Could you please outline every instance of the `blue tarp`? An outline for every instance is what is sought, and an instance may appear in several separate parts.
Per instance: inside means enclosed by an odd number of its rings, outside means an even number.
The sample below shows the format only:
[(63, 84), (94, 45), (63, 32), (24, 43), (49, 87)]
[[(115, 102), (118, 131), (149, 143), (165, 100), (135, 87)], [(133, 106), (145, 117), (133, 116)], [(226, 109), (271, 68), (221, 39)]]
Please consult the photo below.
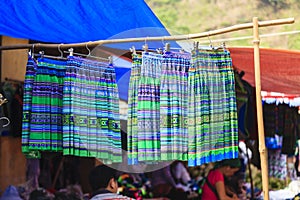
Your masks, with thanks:
[[(100, 40), (124, 38), (146, 37), (159, 36), (166, 36), (170, 35), (163, 25), (148, 6), (143, 0), (50, 0), (0, 0), (0, 35), (10, 36), (16, 38), (29, 39), (49, 43), (74, 43)], [(121, 99), (127, 100), (128, 96), (128, 84), (130, 76), (130, 69), (120, 69), (128, 66), (117, 66), (116, 71), (118, 85)], [(151, 48), (161, 48), (164, 46), (162, 41), (152, 42), (150, 41), (117, 44), (113, 44), (105, 45), (108, 47), (128, 50), (130, 47), (134, 46), (139, 50), (145, 42)], [(174, 42), (170, 44), (179, 47)]]
[[(110, 38), (123, 32), (128, 30), (139, 29), (130, 33), (130, 37), (139, 37), (169, 35), (162, 24), (145, 2), (142, 0), (88, 0), (23, 0), (0, 0), (0, 35), (4, 35), (19, 38), (30, 39), (38, 41), (56, 43), (70, 43), (85, 42), (106, 39)], [(143, 31), (143, 27), (159, 27), (161, 31), (155, 32)], [(128, 37), (121, 33), (121, 37)]]

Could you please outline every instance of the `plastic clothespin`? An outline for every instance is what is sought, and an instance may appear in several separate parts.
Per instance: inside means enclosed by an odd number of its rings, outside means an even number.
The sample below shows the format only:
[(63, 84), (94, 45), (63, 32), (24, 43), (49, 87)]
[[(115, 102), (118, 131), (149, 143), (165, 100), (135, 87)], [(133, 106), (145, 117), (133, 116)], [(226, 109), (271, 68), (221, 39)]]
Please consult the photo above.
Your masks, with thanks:
[(193, 45), (194, 47), (192, 51), (194, 53), (198, 51), (199, 49), (199, 42), (197, 41), (198, 42), (194, 42)]
[(199, 41), (195, 42), (195, 50), (198, 51), (199, 49)]
[(111, 66), (113, 63), (113, 57), (111, 56), (108, 57), (109, 63)]
[(130, 49), (129, 47), (130, 52), (133, 52), (131, 53), (136, 54), (136, 50), (134, 46), (133, 45)]
[(163, 49), (159, 48), (157, 50), (156, 48), (156, 52), (159, 54), (162, 54), (162, 50)]
[(74, 50), (73, 48), (69, 48), (68, 50), (69, 52), (69, 56), (73, 56)]
[(170, 52), (170, 43), (166, 43), (165, 46), (165, 52)]
[(224, 50), (225, 52), (226, 48), (226, 45), (224, 41), (222, 44), (223, 51)]
[(143, 50), (146, 52), (148, 52), (148, 44), (146, 42), (143, 46)]
[(41, 56), (42, 59), (44, 56), (44, 51), (39, 51), (39, 55)]

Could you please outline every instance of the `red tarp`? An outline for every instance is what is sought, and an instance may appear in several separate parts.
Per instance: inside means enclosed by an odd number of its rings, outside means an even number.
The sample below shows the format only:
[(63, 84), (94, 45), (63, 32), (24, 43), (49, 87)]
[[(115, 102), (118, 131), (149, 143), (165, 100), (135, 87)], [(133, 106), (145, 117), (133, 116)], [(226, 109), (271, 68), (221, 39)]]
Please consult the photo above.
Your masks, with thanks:
[[(260, 48), (260, 62), (261, 84), (261, 90), (271, 92), (279, 92), (284, 93), (290, 95), (300, 96), (300, 51), (283, 50), (279, 49), (274, 49)], [(245, 73), (243, 79), (250, 83), (253, 86), (255, 86), (254, 65), (254, 51), (252, 47), (233, 47), (229, 49), (234, 67), (239, 71), (244, 71)]]

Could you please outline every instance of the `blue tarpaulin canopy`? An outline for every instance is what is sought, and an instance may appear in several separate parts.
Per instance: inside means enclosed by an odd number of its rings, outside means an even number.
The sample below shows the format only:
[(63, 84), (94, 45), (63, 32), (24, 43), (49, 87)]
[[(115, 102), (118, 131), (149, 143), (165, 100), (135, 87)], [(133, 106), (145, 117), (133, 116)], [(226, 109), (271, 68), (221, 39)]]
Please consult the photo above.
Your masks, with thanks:
[[(115, 0), (111, 1), (99, 0), (90, 0), (86, 1), (80, 0), (33, 0), (29, 1), (25, 0), (0, 0), (0, 35), (10, 36), (16, 38), (20, 38), (27, 39), (49, 43), (74, 43), (101, 40), (123, 38), (149, 37), (156, 36), (166, 36), (170, 35), (163, 25), (148, 6), (143, 0)], [(123, 66), (116, 67), (117, 78), (121, 99), (127, 100), (128, 83), (130, 75), (129, 69), (122, 69)], [(109, 47), (123, 49), (128, 49), (133, 45), (140, 49), (143, 43), (139, 43), (117, 44), (106, 45)], [(149, 41), (145, 41), (152, 47), (156, 48), (163, 46), (162, 42), (156, 42), (156, 46)]]
[[(142, 0), (115, 0), (111, 1), (99, 0), (90, 0), (86, 1), (80, 0), (15, 0), (0, 0), (0, 35), (4, 35), (19, 38), (29, 39), (38, 41), (56, 43), (71, 43), (84, 42), (107, 39), (126, 31), (135, 29), (139, 30), (130, 32), (130, 37), (137, 37), (156, 36), (169, 35), (162, 24), (145, 2)], [(162, 29), (154, 33), (140, 28), (157, 27)], [(125, 37), (121, 34), (120, 37)]]

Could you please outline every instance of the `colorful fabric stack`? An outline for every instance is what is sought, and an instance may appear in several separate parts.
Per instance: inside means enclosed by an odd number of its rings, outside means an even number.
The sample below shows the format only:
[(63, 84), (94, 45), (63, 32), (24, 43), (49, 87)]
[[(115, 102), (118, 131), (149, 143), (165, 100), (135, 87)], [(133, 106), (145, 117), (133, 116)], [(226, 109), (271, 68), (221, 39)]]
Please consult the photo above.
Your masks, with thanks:
[(287, 155), (282, 154), (280, 149), (274, 150), (270, 150), (269, 148), (268, 153), (268, 162), (269, 176), (272, 177), (278, 178), (282, 180), (285, 180), (287, 176), (287, 164), (286, 159), (287, 161)]
[(197, 51), (192, 56), (192, 63), (189, 72), (189, 90), (188, 137), (189, 137), (188, 144), (189, 149), (188, 154), (188, 165), (191, 166), (200, 165), (205, 163), (218, 161), (224, 159), (237, 158), (238, 154), (238, 134), (237, 113), (234, 74), (229, 51)]

